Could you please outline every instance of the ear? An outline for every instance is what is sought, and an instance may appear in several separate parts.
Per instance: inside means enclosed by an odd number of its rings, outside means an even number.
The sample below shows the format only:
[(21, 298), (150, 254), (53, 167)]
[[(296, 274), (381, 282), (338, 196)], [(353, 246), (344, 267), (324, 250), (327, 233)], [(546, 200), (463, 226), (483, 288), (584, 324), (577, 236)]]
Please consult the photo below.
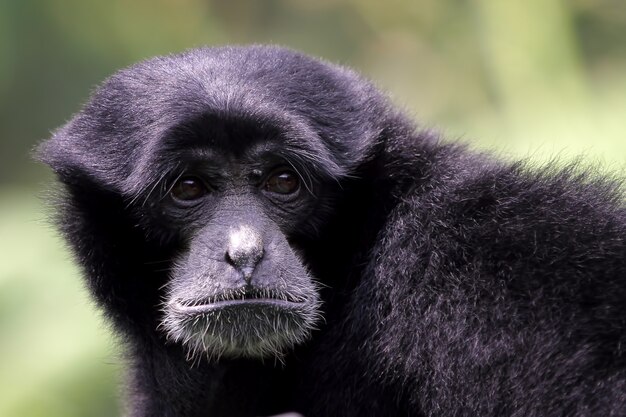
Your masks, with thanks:
[[(77, 263), (81, 266), (83, 278), (94, 299), (116, 326), (117, 330), (127, 331), (145, 326), (154, 328), (158, 320), (154, 307), (160, 300), (159, 289), (167, 280), (167, 265), (165, 261), (174, 258), (170, 248), (147, 240), (143, 229), (137, 227), (137, 222), (128, 207), (128, 202), (118, 193), (102, 187), (102, 179), (92, 176), (93, 165), (85, 165), (81, 159), (71, 160), (73, 153), (58, 159), (48, 159), (44, 161), (55, 167), (59, 176), (64, 178), (55, 214), (57, 225), (69, 244)], [(49, 145), (57, 143), (48, 141), (44, 152), (46, 158), (59, 157), (50, 151)]]
[(145, 323), (155, 321), (153, 307), (159, 303), (158, 289), (167, 279), (166, 273), (152, 270), (158, 259), (161, 270), (165, 270), (163, 260), (171, 257), (166, 248), (147, 242), (144, 231), (137, 227), (137, 223), (128, 207), (127, 195), (123, 192), (134, 162), (134, 151), (131, 140), (121, 143), (116, 150), (113, 145), (118, 140), (111, 128), (105, 129), (104, 124), (83, 111), (58, 130), (37, 148), (35, 157), (51, 167), (63, 185), (57, 202), (56, 220), (58, 227), (69, 243), (76, 259), (82, 268), (85, 281), (94, 298), (120, 329), (132, 328), (129, 322)]

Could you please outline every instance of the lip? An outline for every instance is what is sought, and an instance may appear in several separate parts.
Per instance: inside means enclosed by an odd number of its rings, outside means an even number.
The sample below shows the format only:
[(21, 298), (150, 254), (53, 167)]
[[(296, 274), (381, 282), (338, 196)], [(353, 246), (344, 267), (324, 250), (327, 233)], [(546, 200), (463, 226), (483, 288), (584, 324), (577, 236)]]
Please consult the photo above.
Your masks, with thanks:
[(294, 309), (301, 306), (303, 302), (295, 302), (272, 298), (256, 298), (252, 299), (242, 299), (218, 301), (204, 304), (194, 305), (185, 305), (179, 302), (173, 302), (173, 308), (181, 313), (190, 314), (195, 314), (204, 313), (219, 309), (233, 307), (277, 307), (283, 309)]

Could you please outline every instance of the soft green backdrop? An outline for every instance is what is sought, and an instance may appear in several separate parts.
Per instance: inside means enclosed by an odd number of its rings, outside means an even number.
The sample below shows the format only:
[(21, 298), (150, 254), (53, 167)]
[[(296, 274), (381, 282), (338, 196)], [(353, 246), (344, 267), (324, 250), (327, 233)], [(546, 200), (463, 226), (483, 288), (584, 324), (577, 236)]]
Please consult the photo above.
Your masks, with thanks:
[(46, 169), (29, 161), (31, 148), (72, 115), (86, 99), (93, 86), (116, 69), (152, 55), (178, 51), (198, 45), (232, 43), (276, 43), (291, 46), (358, 69), (391, 93), (395, 101), (428, 127), (438, 127), (450, 137), (474, 142), (476, 147), (493, 149), (505, 157), (528, 157), (542, 161), (557, 155), (563, 160), (584, 153), (592, 162), (603, 161), (612, 169), (621, 169), (626, 161), (626, 4), (621, 0), (536, 0), (514, 1), (466, 0), (225, 0), (221, 1), (179, 0), (0, 0), (0, 417), (32, 417), (115, 416), (120, 405), (117, 393), (123, 359), (98, 312), (91, 306), (68, 253), (48, 223), (41, 201), (51, 177)]

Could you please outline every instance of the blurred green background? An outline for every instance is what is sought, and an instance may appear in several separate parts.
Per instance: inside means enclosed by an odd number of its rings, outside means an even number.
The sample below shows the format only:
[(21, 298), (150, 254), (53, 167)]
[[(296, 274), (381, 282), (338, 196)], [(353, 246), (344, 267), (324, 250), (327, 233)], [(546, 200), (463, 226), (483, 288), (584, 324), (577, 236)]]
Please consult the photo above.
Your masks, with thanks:
[(622, 0), (527, 0), (523, 1), (455, 0), (283, 0), (255, 1), (145, 0), (96, 2), (81, 0), (0, 0), (0, 416), (115, 416), (121, 404), (117, 388), (123, 368), (121, 353), (98, 312), (92, 307), (68, 252), (49, 224), (41, 200), (51, 178), (46, 169), (30, 161), (31, 148), (70, 117), (87, 98), (94, 85), (116, 69), (153, 55), (179, 51), (195, 46), (231, 43), (278, 43), (354, 67), (389, 91), (395, 101), (424, 125), (441, 129), (450, 137), (471, 141), (476, 147), (493, 149), (505, 157), (523, 156), (542, 161), (557, 155), (564, 160), (584, 153), (593, 162), (602, 161), (615, 170), (626, 163), (626, 6)]

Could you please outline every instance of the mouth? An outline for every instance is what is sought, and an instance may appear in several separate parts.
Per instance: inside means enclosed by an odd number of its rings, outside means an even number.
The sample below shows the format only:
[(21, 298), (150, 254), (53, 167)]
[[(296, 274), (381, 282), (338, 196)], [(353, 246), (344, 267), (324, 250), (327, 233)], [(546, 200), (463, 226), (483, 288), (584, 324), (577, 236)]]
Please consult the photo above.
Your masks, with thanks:
[(180, 313), (191, 314), (196, 314), (205, 313), (224, 308), (249, 307), (273, 307), (283, 309), (292, 309), (301, 307), (305, 300), (304, 298), (295, 296), (281, 291), (270, 289), (243, 288), (241, 289), (233, 290), (202, 298), (191, 300), (176, 300), (172, 301), (172, 307)]

